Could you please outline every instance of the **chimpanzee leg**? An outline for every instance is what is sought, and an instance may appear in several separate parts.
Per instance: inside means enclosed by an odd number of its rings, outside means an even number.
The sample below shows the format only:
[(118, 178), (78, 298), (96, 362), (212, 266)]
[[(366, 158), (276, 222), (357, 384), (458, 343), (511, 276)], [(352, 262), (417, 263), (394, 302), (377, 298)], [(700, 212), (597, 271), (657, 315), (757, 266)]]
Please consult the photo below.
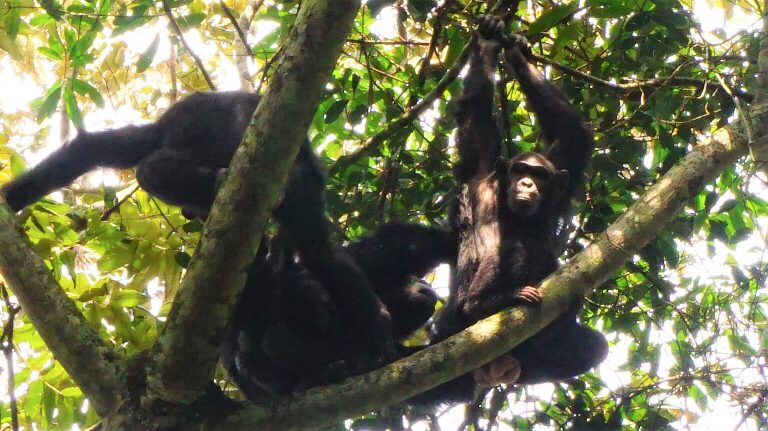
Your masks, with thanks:
[(566, 314), (520, 345), (507, 354), (519, 359), (521, 366), (521, 374), (516, 384), (531, 384), (561, 380), (573, 377), (588, 371), (604, 360), (608, 352), (608, 346), (605, 337), (599, 332), (577, 322), (572, 314)]
[(185, 210), (199, 216), (207, 214), (213, 202), (216, 192), (216, 177), (219, 169), (209, 166), (203, 166), (196, 160), (180, 152), (165, 149), (156, 152), (144, 159), (139, 163), (136, 175), (140, 185), (150, 193), (171, 204), (183, 205)]
[(375, 293), (366, 275), (344, 249), (332, 241), (330, 224), (326, 217), (324, 200), (325, 178), (309, 142), (304, 142), (298, 154), (286, 186), (284, 199), (274, 214), (281, 227), (281, 232), (296, 249), (303, 265), (326, 289), (343, 317), (358, 336), (357, 345), (370, 347), (365, 351), (374, 358), (361, 358), (365, 361), (372, 359), (392, 360), (396, 355), (392, 335), (391, 320), (388, 312)]

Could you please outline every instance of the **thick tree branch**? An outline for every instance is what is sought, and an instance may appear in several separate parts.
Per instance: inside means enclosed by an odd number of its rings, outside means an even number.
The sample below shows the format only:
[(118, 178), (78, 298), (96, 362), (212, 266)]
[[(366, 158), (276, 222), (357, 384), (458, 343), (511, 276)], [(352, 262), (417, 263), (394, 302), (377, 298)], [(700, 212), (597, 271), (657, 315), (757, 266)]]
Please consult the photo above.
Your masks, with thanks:
[(313, 429), (387, 405), (401, 401), (475, 368), (506, 352), (543, 328), (568, 308), (574, 295), (587, 295), (606, 280), (630, 257), (656, 236), (661, 230), (704, 185), (715, 179), (721, 170), (746, 153), (746, 141), (743, 134), (733, 133), (731, 138), (723, 132), (687, 155), (682, 162), (667, 173), (634, 205), (588, 247), (543, 282), (544, 303), (540, 309), (525, 307), (514, 308), (484, 319), (462, 332), (430, 348), (374, 372), (347, 380), (337, 385), (314, 389), (304, 394), (258, 406), (250, 406), (216, 425), (218, 429), (237, 430), (266, 428), (283, 429)]
[(122, 386), (118, 380), (117, 368), (113, 362), (117, 355), (113, 350), (86, 321), (73, 302), (55, 281), (42, 259), (33, 250), (25, 234), (14, 220), (14, 215), (3, 200), (0, 209), (0, 273), (11, 288), (19, 303), (54, 356), (68, 372), (86, 395), (99, 414), (105, 415), (117, 404), (116, 391)]
[(220, 340), (245, 282), (246, 272), (255, 255), (265, 223), (276, 205), (293, 161), (305, 136), (323, 86), (331, 72), (359, 6), (356, 0), (312, 0), (303, 2), (288, 39), (271, 83), (258, 107), (232, 162), (229, 175), (218, 195), (207, 222), (200, 247), (174, 301), (165, 330), (158, 342), (157, 375), (151, 377), (150, 384), (164, 399), (183, 401), (197, 398), (211, 380), (220, 350)]

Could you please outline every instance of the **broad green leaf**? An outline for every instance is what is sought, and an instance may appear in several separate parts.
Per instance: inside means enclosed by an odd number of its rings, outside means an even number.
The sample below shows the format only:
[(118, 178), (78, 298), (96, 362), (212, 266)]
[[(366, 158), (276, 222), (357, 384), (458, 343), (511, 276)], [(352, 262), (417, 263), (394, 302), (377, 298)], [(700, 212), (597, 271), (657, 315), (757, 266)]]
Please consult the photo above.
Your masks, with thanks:
[(576, 12), (578, 5), (577, 1), (570, 4), (559, 5), (548, 10), (538, 18), (538, 19), (531, 23), (528, 29), (529, 34), (534, 34), (547, 31), (559, 24), (568, 16)]
[(141, 73), (145, 71), (151, 64), (157, 51), (159, 44), (159, 34), (156, 34), (153, 40), (150, 45), (140, 56), (136, 66), (136, 73)]
[(149, 299), (149, 297), (142, 293), (136, 291), (130, 290), (121, 290), (112, 294), (110, 304), (115, 306), (124, 307), (134, 307), (141, 304), (146, 303)]

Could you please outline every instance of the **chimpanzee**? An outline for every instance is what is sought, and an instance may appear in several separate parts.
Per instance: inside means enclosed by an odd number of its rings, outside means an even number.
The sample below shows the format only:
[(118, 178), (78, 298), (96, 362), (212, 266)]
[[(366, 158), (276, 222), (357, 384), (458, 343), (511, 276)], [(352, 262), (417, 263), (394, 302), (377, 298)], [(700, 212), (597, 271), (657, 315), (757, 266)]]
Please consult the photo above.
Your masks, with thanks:
[[(455, 171), (459, 188), (458, 203), (452, 221), (459, 234), (459, 253), (448, 301), (437, 321), (432, 343), (441, 341), (487, 316), (516, 304), (537, 305), (543, 300), (537, 285), (558, 266), (557, 234), (570, 222), (571, 206), (570, 199), (581, 194), (584, 173), (594, 146), (591, 131), (568, 100), (529, 63), (530, 48), (521, 36), (503, 36), (504, 23), (495, 17), (484, 17), (474, 41), (474, 50), (457, 111), (459, 159)], [(469, 401), (475, 384), (492, 385), (503, 383), (527, 384), (562, 379), (583, 373), (603, 360), (607, 353), (607, 344), (602, 334), (578, 323), (575, 318), (582, 305), (578, 298), (569, 311), (543, 330), (501, 357), (467, 375), (446, 383), (414, 399), (418, 403)], [(539, 121), (548, 149), (544, 154), (529, 152), (506, 158), (500, 156), (501, 142), (493, 116), (494, 77), (498, 55), (503, 45), (505, 63), (511, 68)]]
[[(79, 132), (77, 137), (2, 189), (7, 203), (17, 211), (53, 190), (68, 184), (80, 175), (98, 166), (121, 168), (137, 167), (137, 181), (148, 192), (170, 203), (181, 206), (185, 214), (203, 216), (207, 214), (214, 199), (222, 172), (229, 164), (260, 99), (258, 95), (242, 92), (196, 93), (171, 106), (155, 123), (93, 133)], [(374, 364), (390, 360), (398, 356), (392, 338), (390, 317), (362, 270), (339, 245), (331, 240), (330, 227), (325, 215), (324, 189), (326, 184), (323, 172), (309, 142), (305, 141), (298, 154), (289, 177), (283, 200), (274, 214), (283, 235), (299, 255), (302, 265), (324, 288), (338, 309), (338, 315), (350, 322), (349, 331), (355, 334), (355, 343), (371, 353)]]
[[(291, 252), (280, 246), (279, 234), (270, 243), (270, 251), (262, 249), (251, 269), (244, 293), (224, 342), (222, 361), (235, 382), (250, 399), (269, 394), (280, 394), (328, 383), (374, 368), (355, 358), (368, 352), (352, 338), (354, 330), (348, 321), (339, 318), (338, 309), (322, 285), (297, 262)], [(390, 223), (378, 228), (372, 235), (363, 237), (344, 248), (362, 269), (392, 316), (394, 338), (401, 339), (424, 325), (434, 312), (437, 296), (431, 288), (414, 281), (441, 262), (454, 262), (458, 240), (452, 231), (410, 224)], [(264, 310), (264, 303), (275, 304), (268, 310)]]

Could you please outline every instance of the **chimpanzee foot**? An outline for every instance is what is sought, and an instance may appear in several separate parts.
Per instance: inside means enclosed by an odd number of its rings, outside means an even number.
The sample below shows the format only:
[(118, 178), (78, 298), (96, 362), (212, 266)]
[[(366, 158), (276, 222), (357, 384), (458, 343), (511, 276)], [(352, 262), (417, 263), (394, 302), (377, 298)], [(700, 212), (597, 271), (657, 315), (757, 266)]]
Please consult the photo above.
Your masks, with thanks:
[(478, 385), (485, 386), (494, 386), (502, 384), (511, 384), (517, 381), (521, 374), (521, 364), (516, 358), (510, 355), (504, 355), (473, 371), (473, 378)]

